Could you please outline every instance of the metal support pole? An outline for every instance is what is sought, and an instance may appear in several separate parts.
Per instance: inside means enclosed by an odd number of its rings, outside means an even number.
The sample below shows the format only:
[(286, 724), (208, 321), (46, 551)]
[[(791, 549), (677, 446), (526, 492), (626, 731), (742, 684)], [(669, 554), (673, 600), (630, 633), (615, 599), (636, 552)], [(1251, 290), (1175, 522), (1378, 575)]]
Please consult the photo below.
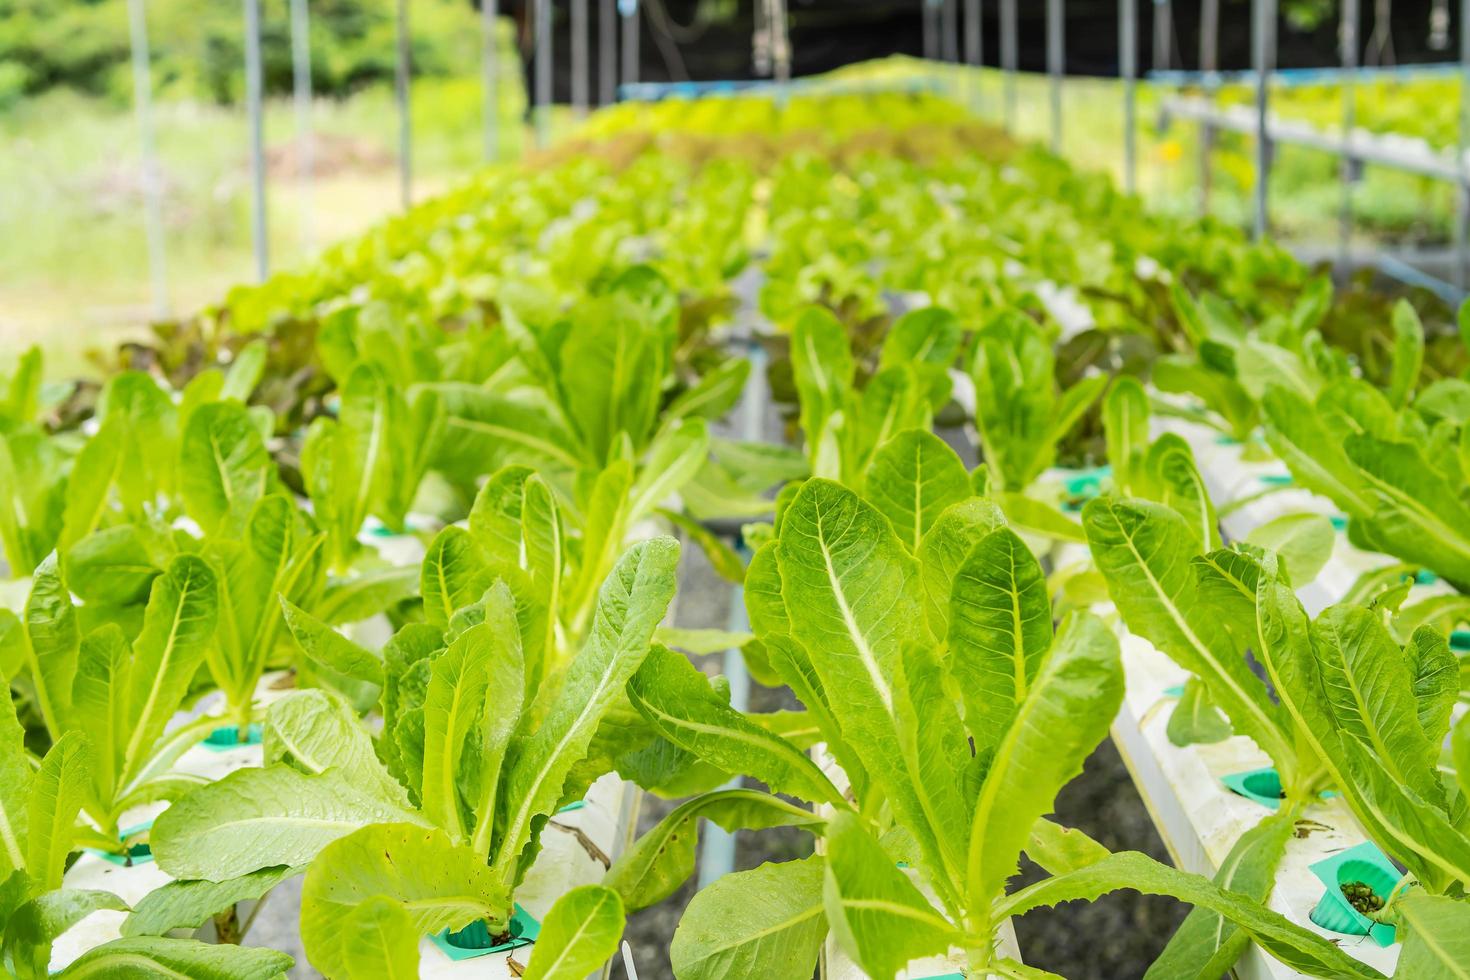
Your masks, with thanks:
[(609, 105), (616, 101), (617, 73), (617, 0), (600, 0), (598, 23), (599, 47), (598, 63), (599, 83), (599, 105)]
[(585, 115), (589, 106), (589, 56), (589, 21), (588, 0), (571, 0), (570, 15), (571, 97), (574, 109), (579, 117)]
[(1458, 200), (1458, 213), (1453, 231), (1455, 262), (1452, 280), (1457, 289), (1465, 290), (1467, 280), (1467, 261), (1470, 251), (1470, 175), (1466, 168), (1466, 154), (1470, 147), (1470, 106), (1466, 90), (1470, 85), (1470, 0), (1461, 0), (1459, 16), (1460, 22), (1460, 92), (1459, 121), (1456, 150), (1456, 168), (1460, 176)]
[[(1199, 61), (1201, 71), (1205, 76), (1205, 97), (1213, 106), (1218, 85), (1215, 74), (1218, 70), (1219, 0), (1202, 0), (1201, 16)], [(1212, 185), (1212, 161), (1216, 135), (1215, 127), (1207, 122), (1201, 125), (1199, 145), (1199, 171), (1201, 216), (1208, 216)]]
[[(760, 345), (752, 343), (748, 349), (751, 369), (740, 407), (742, 438), (753, 441), (761, 439), (764, 431), (764, 411), (770, 396), (766, 386), (766, 352)], [(735, 856), (735, 835), (713, 824), (706, 824), (704, 834), (697, 886), (700, 890), (734, 870)], [(749, 706), (751, 679), (740, 649), (729, 649), (724, 655), (723, 672), (730, 685), (729, 704), (737, 711), (747, 711)], [(741, 585), (732, 586), (728, 627), (733, 632), (744, 632), (750, 630)], [(737, 775), (722, 788), (740, 788), (743, 779)]]
[(1252, 42), (1256, 89), (1256, 183), (1254, 191), (1254, 235), (1257, 240), (1263, 239), (1269, 232), (1269, 178), (1271, 159), (1271, 147), (1268, 135), (1269, 76), (1274, 59), (1276, 4), (1275, 0), (1252, 0)]
[(770, 0), (770, 20), (772, 64), (774, 80), (779, 83), (790, 82), (792, 69), (792, 53), (790, 44), (788, 18), (786, 0)]
[(983, 28), (981, 12), (981, 0), (965, 0), (964, 33), (964, 55), (965, 63), (977, 70), (967, 73), (967, 101), (972, 112), (979, 110), (980, 73), (978, 69), (983, 65)]
[(1151, 67), (1154, 71), (1170, 69), (1171, 65), (1172, 41), (1172, 6), (1170, 0), (1154, 0), (1154, 14), (1153, 51)]
[[(1359, 0), (1342, 0), (1341, 18), (1339, 32), (1340, 54), (1343, 69), (1342, 122), (1344, 142), (1348, 142), (1355, 127), (1356, 78), (1358, 70), (1358, 38)], [(1351, 274), (1351, 243), (1353, 227), (1353, 181), (1356, 174), (1355, 160), (1346, 153), (1339, 160), (1341, 187), (1337, 267), (1344, 280)]]
[(269, 273), (265, 185), (263, 114), (263, 82), (260, 43), (260, 11), (259, 0), (244, 0), (245, 38), (245, 72), (247, 109), (251, 162), (252, 194), (252, 236), (257, 279), (264, 282)]
[(549, 144), (553, 94), (553, 60), (554, 54), (551, 0), (535, 0), (533, 9), (534, 23), (534, 106), (535, 134), (538, 147), (544, 147)]
[(484, 115), (484, 156), (487, 162), (494, 162), (499, 159), (499, 76), (500, 68), (497, 27), (499, 16), (499, 0), (481, 0), (482, 56)]
[(410, 208), (412, 201), (412, 126), (410, 106), (411, 41), (408, 0), (398, 0), (397, 7), (395, 83), (395, 95), (399, 116), (399, 155), (400, 197), (403, 208)]
[(1050, 90), (1051, 118), (1051, 148), (1053, 153), (1060, 154), (1062, 150), (1063, 127), (1062, 78), (1064, 67), (1064, 17), (1062, 0), (1048, 0), (1046, 12), (1046, 51)]
[(1130, 195), (1137, 189), (1136, 102), (1137, 54), (1137, 17), (1136, 0), (1120, 0), (1119, 44), (1120, 58), (1120, 72), (1123, 78), (1124, 120), (1124, 188)]
[(923, 0), (921, 5), (922, 27), (922, 55), (925, 60), (934, 60), (938, 54), (938, 33), (937, 0)]
[(959, 62), (959, 0), (943, 0), (941, 25), (941, 48), (944, 60), (952, 64)]
[(639, 54), (640, 41), (639, 6), (638, 0), (618, 0), (619, 11), (622, 19), (622, 83), (626, 85), (637, 84), (640, 75)]
[(752, 72), (757, 77), (765, 77), (773, 74), (772, 55), (772, 33), (768, 23), (770, 12), (768, 0), (755, 0), (753, 12), (752, 59)]
[(1000, 0), (1001, 62), (1004, 77), (1003, 110), (1003, 124), (1008, 129), (1013, 129), (1016, 118), (1016, 74), (1018, 65), (1017, 14), (1017, 0)]
[(304, 251), (309, 254), (315, 250), (313, 185), (314, 179), (314, 140), (312, 130), (312, 87), (308, 0), (290, 0), (291, 36), (293, 75), (293, 99), (297, 136), (298, 172), (301, 196), (301, 237)]
[(140, 154), (144, 195), (144, 222), (154, 318), (165, 318), (171, 313), (167, 281), (165, 234), (162, 217), (161, 184), (159, 178), (151, 104), (151, 76), (145, 0), (128, 0), (135, 114), (139, 132)]

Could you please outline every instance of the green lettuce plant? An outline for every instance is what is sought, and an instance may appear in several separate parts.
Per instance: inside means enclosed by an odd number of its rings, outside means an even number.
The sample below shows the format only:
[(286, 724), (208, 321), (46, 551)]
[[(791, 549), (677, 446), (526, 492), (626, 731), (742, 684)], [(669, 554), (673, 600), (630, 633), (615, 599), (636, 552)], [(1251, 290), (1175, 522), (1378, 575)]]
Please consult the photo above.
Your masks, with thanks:
[[(364, 957), (388, 954), (392, 963), (415, 961), (421, 936), (483, 920), (493, 936), (507, 931), (515, 890), (536, 858), (544, 824), (561, 805), (579, 798), (600, 774), (583, 767), (600, 724), (649, 650), (650, 640), (673, 594), (678, 547), (670, 538), (637, 543), (623, 555), (602, 586), (585, 642), (556, 682), (533, 683), (533, 651), (543, 639), (546, 610), (515, 573), (485, 581), (458, 563), (425, 562), (426, 574), (439, 577), (447, 591), (425, 597), (428, 604), (457, 596), (451, 617), (406, 625), (385, 647), (381, 662), (330, 631), (315, 634), (316, 655), (381, 683), (382, 734), (371, 740), (348, 704), (326, 691), (302, 691), (271, 706), (265, 723), (266, 768), (239, 770), (177, 802), (156, 821), (152, 844), (160, 867), (182, 879), (222, 883), (308, 866), (301, 928), (309, 959), (328, 976), (356, 976)], [(375, 931), (382, 948), (361, 946), (343, 921)], [(219, 902), (218, 891), (197, 886), (200, 902)]]
[(131, 636), (115, 621), (83, 631), (79, 607), (75, 606), (55, 556), (46, 558), (35, 572), (19, 629), (26, 675), (11, 683), (28, 694), (53, 746), (72, 736), (85, 736), (91, 749), (83, 808), (97, 829), (86, 834), (92, 845), (117, 852), (126, 849), (118, 834), (118, 818), (131, 807), (161, 798), (175, 799), (202, 781), (169, 771), (173, 763), (218, 721), (204, 718), (170, 728), (170, 722), (186, 701), (196, 674), (204, 665), (215, 636), (220, 607), (219, 586), (209, 563), (195, 555), (177, 555), (152, 582), (139, 631)]
[(0, 699), (0, 936), (8, 975), (27, 980), (138, 975), (267, 980), (292, 966), (291, 957), (273, 950), (210, 945), (192, 940), (154, 937), (116, 939), (90, 949), (57, 973), (50, 970), (54, 940), (96, 910), (128, 911), (127, 905), (112, 892), (63, 887), (63, 877), (71, 852), (92, 834), (78, 833), (77, 820), (87, 811), (105, 777), (98, 771), (110, 767), (108, 743), (97, 752), (84, 730), (72, 730), (59, 737), (36, 766), (24, 747), (25, 736), (8, 691)]
[[(1172, 508), (1152, 501), (1107, 497), (1088, 503), (1082, 518), (1095, 559), (1126, 626), (1197, 676), (1210, 702), (1222, 709), (1236, 732), (1248, 735), (1271, 758), (1281, 782), (1281, 809), (1242, 836), (1221, 868), (1217, 884), (1265, 900), (1295, 821), (1320, 792), (1332, 787), (1342, 794), (1371, 838), (1423, 876), (1430, 890), (1443, 893), (1459, 873), (1425, 865), (1424, 851), (1459, 848), (1460, 833), (1450, 822), (1451, 808), (1433, 768), (1459, 686), (1458, 664), (1441, 635), (1425, 627), (1404, 647), (1386, 630), (1383, 611), (1348, 605), (1332, 607), (1310, 624), (1296, 599), (1290, 577), (1275, 553), (1247, 544), (1206, 551), (1198, 529)], [(1247, 938), (1222, 927), (1217, 915), (1196, 909), (1154, 968), (1161, 977), (1205, 963), (1229, 963), (1243, 948)], [(1265, 668), (1266, 682), (1255, 676), (1245, 660), (1247, 652)]]
[(1263, 395), (1268, 441), (1301, 486), (1330, 498), (1348, 516), (1350, 537), (1364, 548), (1385, 552), (1435, 572), (1462, 589), (1470, 582), (1470, 546), (1458, 521), (1464, 514), (1466, 405), (1470, 403), (1470, 385), (1460, 379), (1443, 379), (1415, 394), (1422, 358), (1423, 330), (1410, 308), (1404, 305), (1396, 309), (1397, 342), (1391, 387), (1381, 390), (1358, 378), (1339, 377), (1309, 391), (1274, 384)]
[(800, 406), (800, 424), (811, 475), (859, 485), (877, 448), (898, 432), (909, 429), (928, 429), (934, 414), (950, 397), (951, 383), (947, 370), (956, 357), (963, 334), (954, 316), (940, 309), (926, 309), (900, 317), (884, 341), (876, 371), (860, 385), (847, 331), (831, 312), (821, 307), (808, 307), (798, 315), (791, 329), (791, 366)]
[(1012, 492), (1025, 491), (1056, 459), (1057, 447), (1107, 386), (1107, 375), (1098, 374), (1082, 378), (1062, 392), (1055, 381), (1055, 358), (1051, 343), (1038, 324), (1020, 312), (1006, 310), (976, 334), (970, 369), (975, 389), (975, 425), (991, 480), (997, 488)]
[[(1027, 968), (995, 955), (995, 929), (1007, 918), (1035, 907), (1127, 887), (1178, 895), (1226, 917), (1287, 962), (1331, 975), (1372, 976), (1335, 948), (1246, 899), (1132, 853), (1111, 855), (1098, 844), (1041, 818), (1104, 735), (1123, 693), (1117, 641), (1100, 619), (1075, 613), (1054, 632), (1043, 570), (992, 503), (968, 496), (935, 513), (920, 511), (916, 544), (895, 531), (914, 519), (915, 510), (896, 502), (922, 496), (923, 477), (914, 473), (907, 493), (870, 501), (827, 479), (809, 480), (780, 513), (775, 539), (761, 547), (750, 567), (746, 595), (752, 624), (778, 674), (793, 688), (837, 767), (824, 769), (754, 716), (741, 715), (680, 655), (655, 651), (629, 683), (633, 703), (668, 740), (729, 770), (756, 776), (776, 791), (823, 805), (815, 814), (751, 790), (722, 790), (684, 803), (615, 864), (606, 881), (634, 909), (666, 897), (693, 870), (694, 824), (701, 815), (729, 827), (801, 826), (824, 838), (822, 855), (727, 876), (695, 895), (670, 949), (675, 973), (682, 978), (746, 975), (808, 977), (828, 930), (869, 976), (891, 977), (912, 959), (962, 948), (972, 971), (1027, 977)], [(1055, 875), (1009, 896), (1004, 892), (1024, 850)]]

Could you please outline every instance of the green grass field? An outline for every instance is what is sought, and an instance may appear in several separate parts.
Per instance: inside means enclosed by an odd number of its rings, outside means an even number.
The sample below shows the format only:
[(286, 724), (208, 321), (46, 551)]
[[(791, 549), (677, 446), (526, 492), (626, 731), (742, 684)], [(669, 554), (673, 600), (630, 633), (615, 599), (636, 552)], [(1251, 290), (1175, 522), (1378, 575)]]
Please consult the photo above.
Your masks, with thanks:
[[(56, 90), (0, 114), (0, 185), (0, 225), (8, 232), (0, 238), (0, 356), (38, 342), (59, 367), (80, 368), (83, 344), (112, 341), (144, 326), (153, 310), (144, 221), (144, 187), (136, 117), (124, 106)], [(363, 229), (400, 208), (398, 153), (399, 119), (390, 86), (377, 86), (345, 100), (319, 100), (313, 105), (314, 181), (301, 180), (295, 114), (289, 99), (272, 101), (267, 109), (268, 214), (272, 268), (286, 268), (306, 260), (313, 251)], [(247, 122), (242, 110), (195, 102), (164, 101), (155, 106), (155, 127), (163, 198), (169, 307), (176, 313), (193, 311), (254, 275), (250, 229), (250, 180)], [(412, 92), (414, 196), (426, 196), (473, 171), (484, 159), (483, 90), (478, 76), (416, 80)], [(499, 118), (500, 151), (505, 157), (518, 154), (529, 137), (521, 121), (525, 97), (507, 26), (502, 49)], [(563, 128), (570, 118), (562, 112), (556, 122)]]

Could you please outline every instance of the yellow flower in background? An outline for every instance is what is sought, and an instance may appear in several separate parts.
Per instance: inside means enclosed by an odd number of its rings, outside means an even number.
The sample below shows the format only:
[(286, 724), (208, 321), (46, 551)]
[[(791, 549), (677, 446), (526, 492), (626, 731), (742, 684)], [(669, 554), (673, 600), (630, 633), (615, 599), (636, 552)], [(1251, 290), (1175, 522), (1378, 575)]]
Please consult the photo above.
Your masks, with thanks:
[(1160, 142), (1157, 147), (1157, 153), (1162, 162), (1170, 164), (1178, 162), (1183, 156), (1183, 146), (1178, 140), (1168, 139)]

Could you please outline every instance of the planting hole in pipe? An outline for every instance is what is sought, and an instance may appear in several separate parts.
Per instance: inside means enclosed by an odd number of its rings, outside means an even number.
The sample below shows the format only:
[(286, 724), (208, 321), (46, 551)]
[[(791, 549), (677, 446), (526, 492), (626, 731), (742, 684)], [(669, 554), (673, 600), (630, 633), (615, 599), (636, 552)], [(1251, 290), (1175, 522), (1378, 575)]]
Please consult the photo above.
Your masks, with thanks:
[(477, 920), (458, 930), (445, 929), (429, 938), (449, 959), (457, 961), (513, 950), (532, 944), (539, 936), (540, 923), (517, 903), (505, 934), (493, 936), (484, 920)]
[(1064, 480), (1065, 496), (1062, 506), (1063, 511), (1070, 513), (1078, 513), (1086, 502), (1099, 495), (1102, 491), (1103, 481), (1111, 477), (1111, 468), (1108, 464), (1074, 472)]
[(152, 820), (119, 831), (119, 841), (123, 848), (119, 851), (106, 851), (87, 847), (87, 851), (110, 863), (123, 867), (128, 867), (153, 862), (153, 856), (147, 836), (152, 826)]
[(261, 723), (251, 723), (247, 728), (245, 740), (239, 738), (239, 727), (235, 725), (227, 725), (216, 728), (201, 742), (202, 746), (212, 751), (221, 752), (243, 747), (261, 745), (263, 740), (263, 727)]

